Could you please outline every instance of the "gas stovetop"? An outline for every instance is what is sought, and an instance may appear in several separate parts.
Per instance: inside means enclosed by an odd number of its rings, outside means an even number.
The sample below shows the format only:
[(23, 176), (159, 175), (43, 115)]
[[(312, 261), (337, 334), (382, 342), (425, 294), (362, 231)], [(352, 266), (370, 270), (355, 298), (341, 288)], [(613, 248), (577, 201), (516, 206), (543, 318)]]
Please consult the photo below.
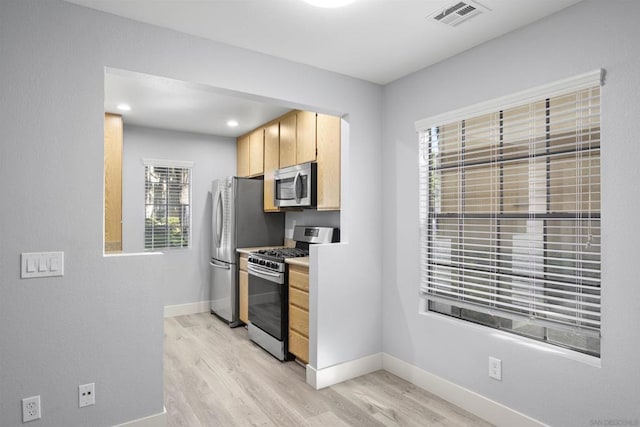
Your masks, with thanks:
[(327, 227), (295, 226), (293, 236), (296, 243), (296, 247), (285, 247), (261, 249), (250, 253), (247, 261), (251, 264), (280, 271), (285, 271), (285, 259), (309, 256), (309, 244), (330, 243), (340, 240), (338, 238), (339, 233), (338, 229)]
[(260, 258), (266, 259), (272, 261), (280, 262), (284, 262), (284, 258), (290, 258), (305, 257), (309, 255), (309, 251), (305, 249), (297, 248), (271, 248), (267, 249), (262, 249), (251, 253), (251, 254)]

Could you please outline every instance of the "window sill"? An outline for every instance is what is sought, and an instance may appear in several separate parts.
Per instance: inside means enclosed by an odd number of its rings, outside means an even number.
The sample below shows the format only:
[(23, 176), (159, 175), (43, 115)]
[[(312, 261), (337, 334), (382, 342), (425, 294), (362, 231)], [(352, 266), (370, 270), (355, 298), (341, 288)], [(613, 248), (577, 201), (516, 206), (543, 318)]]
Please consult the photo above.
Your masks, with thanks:
[(104, 252), (103, 257), (107, 258), (116, 257), (126, 257), (137, 256), (158, 255), (162, 255), (165, 253), (161, 252), (132, 252), (130, 253), (105, 253)]

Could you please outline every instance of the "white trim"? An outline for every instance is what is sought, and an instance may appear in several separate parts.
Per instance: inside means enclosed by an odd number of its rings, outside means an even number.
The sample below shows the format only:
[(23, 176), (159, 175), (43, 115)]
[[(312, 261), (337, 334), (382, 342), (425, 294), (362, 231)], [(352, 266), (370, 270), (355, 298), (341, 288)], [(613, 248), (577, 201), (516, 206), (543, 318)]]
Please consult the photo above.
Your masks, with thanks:
[(115, 427), (165, 427), (167, 423), (166, 414), (166, 408), (163, 408), (163, 412), (153, 415), (134, 420), (114, 426)]
[(198, 302), (174, 305), (169, 305), (164, 307), (164, 316), (165, 318), (191, 314), (204, 313), (210, 311), (210, 306), (211, 302), (207, 300)]
[(489, 422), (499, 426), (508, 426), (533, 427), (546, 426), (541, 422), (472, 391), (430, 373), (388, 354), (383, 353), (383, 368), (387, 371), (450, 402), (455, 405)]
[(571, 92), (603, 84), (604, 78), (604, 69), (598, 69), (587, 73), (542, 85), (519, 92), (490, 100), (441, 114), (422, 119), (415, 122), (415, 128), (418, 132), (423, 131), (432, 127), (450, 123), (465, 119), (519, 106), (523, 104), (532, 103), (540, 100), (565, 94)]
[(153, 251), (149, 251), (151, 252), (134, 252), (126, 253), (128, 252), (122, 253), (103, 253), (103, 257), (108, 258), (127, 257), (140, 256), (159, 255), (163, 255), (163, 252)]
[(481, 395), (428, 372), (386, 353), (377, 353), (365, 357), (317, 370), (310, 365), (306, 365), (306, 382), (316, 390), (331, 386), (350, 379), (383, 369), (421, 388), (430, 392), (455, 405), (491, 423), (502, 426), (540, 427), (546, 424)]
[(317, 370), (309, 365), (306, 366), (306, 382), (317, 390), (363, 375), (383, 369), (383, 353), (378, 353), (369, 356)]
[(143, 158), (142, 163), (146, 166), (172, 167), (179, 168), (193, 168), (194, 162), (192, 161), (169, 160), (165, 159), (147, 159)]

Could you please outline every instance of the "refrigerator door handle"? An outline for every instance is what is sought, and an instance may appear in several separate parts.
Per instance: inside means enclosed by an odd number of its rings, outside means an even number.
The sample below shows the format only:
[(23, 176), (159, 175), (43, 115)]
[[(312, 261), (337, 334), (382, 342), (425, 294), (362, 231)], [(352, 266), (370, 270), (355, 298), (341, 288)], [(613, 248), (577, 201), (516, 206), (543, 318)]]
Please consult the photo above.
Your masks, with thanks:
[(216, 246), (218, 248), (220, 248), (222, 237), (222, 230), (224, 218), (223, 204), (222, 199), (222, 195), (220, 191), (218, 191), (217, 196), (217, 200), (215, 204), (216, 206), (216, 210), (214, 215), (214, 219), (215, 223), (214, 226)]
[(211, 262), (209, 263), (212, 267), (222, 269), (228, 270), (232, 267), (231, 266), (230, 264), (219, 264), (213, 261), (209, 261)]
[(212, 193), (212, 215), (211, 219), (212, 233), (212, 241), (215, 245), (217, 241), (217, 218), (218, 214), (217, 209), (217, 202), (220, 195), (218, 190), (214, 193)]

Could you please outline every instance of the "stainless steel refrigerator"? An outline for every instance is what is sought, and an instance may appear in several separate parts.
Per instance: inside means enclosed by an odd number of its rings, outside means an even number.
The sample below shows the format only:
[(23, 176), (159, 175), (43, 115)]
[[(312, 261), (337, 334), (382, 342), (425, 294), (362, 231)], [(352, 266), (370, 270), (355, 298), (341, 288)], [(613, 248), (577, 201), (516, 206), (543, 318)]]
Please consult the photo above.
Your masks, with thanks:
[(212, 252), (210, 264), (211, 276), (211, 312), (229, 323), (231, 327), (239, 325), (238, 282), (238, 259), (237, 248), (263, 246), (275, 246), (283, 244), (285, 220), (284, 213), (264, 213), (263, 208), (263, 180), (234, 177), (229, 177), (212, 182)]

